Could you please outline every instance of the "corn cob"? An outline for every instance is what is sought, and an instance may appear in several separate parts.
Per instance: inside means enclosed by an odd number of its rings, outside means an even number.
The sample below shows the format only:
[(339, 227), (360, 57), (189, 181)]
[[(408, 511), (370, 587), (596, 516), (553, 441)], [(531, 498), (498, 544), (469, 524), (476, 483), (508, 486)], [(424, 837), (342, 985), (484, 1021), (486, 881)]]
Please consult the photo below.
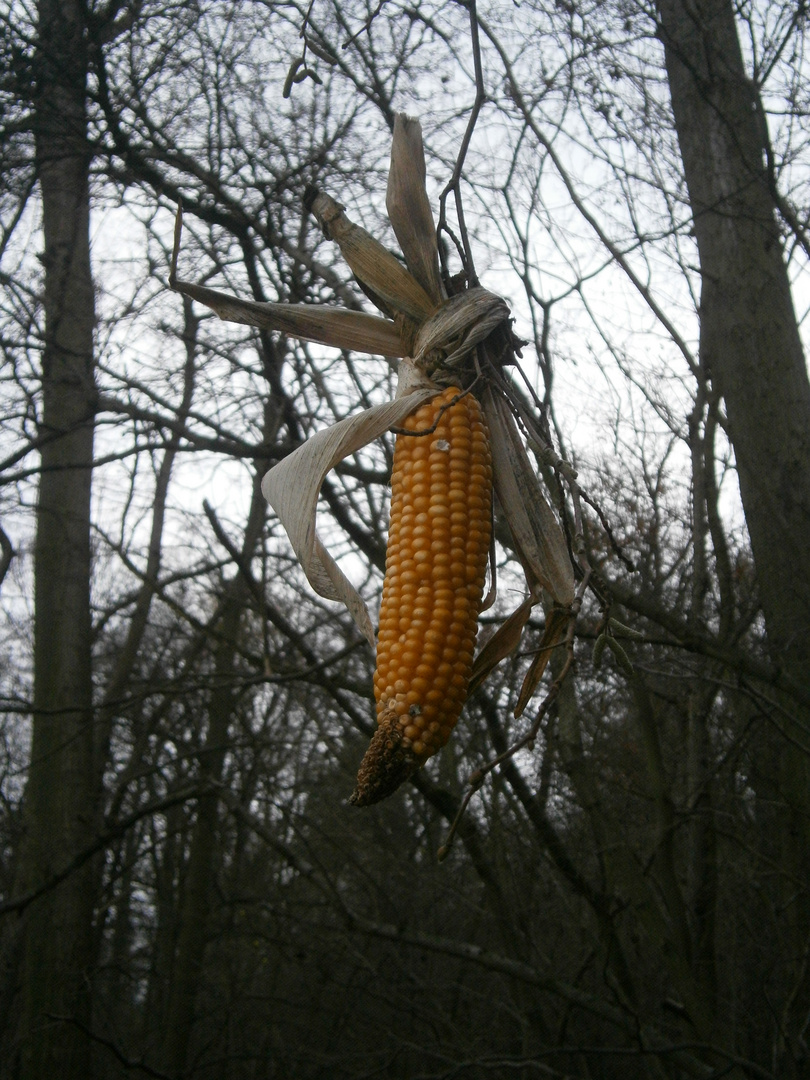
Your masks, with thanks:
[(488, 435), (481, 408), (472, 395), (452, 386), (408, 417), (402, 427), (415, 435), (400, 433), (396, 438), (392, 478), (391, 517), (380, 618), (377, 665), (374, 682), (378, 727), (360, 767), (352, 803), (365, 806), (388, 796), (446, 743), (466, 700), (490, 543), (492, 474)]

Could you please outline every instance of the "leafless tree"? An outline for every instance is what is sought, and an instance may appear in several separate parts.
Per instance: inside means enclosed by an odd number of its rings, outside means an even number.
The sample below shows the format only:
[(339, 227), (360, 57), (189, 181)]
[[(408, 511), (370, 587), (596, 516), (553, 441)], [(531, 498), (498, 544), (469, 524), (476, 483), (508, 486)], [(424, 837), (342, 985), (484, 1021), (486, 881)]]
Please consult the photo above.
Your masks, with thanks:
[[(341, 4), (14, 3), (2, 15), (2, 461), (2, 627), (0, 1076), (362, 1076), (797, 1077), (806, 1071), (808, 896), (807, 852), (808, 388), (803, 343), (807, 256), (807, 5), (701, 3)], [(263, 472), (317, 430), (390, 394), (393, 365), (224, 322), (167, 289), (175, 207), (183, 205), (182, 275), (248, 299), (364, 306), (365, 299), (303, 206), (307, 183), (326, 185), (368, 229), (394, 246), (382, 212), (390, 128), (400, 109), (421, 116), (444, 262), (508, 297), (526, 347), (514, 391), (579, 475), (592, 580), (577, 626), (573, 669), (547, 709), (539, 707), (564, 665), (557, 655), (524, 718), (511, 715), (544, 623), (533, 617), (522, 645), (472, 697), (451, 742), (406, 791), (363, 813), (345, 804), (371, 723), (371, 654), (348, 618), (312, 593), (257, 485)], [(388, 442), (349, 458), (326, 482), (320, 515), (332, 549), (374, 607), (384, 564)], [(499, 600), (483, 619), (485, 636), (512, 610), (520, 576), (507, 530), (496, 526)], [(557, 458), (537, 453), (537, 467), (558, 499)], [(487, 776), (459, 819), (471, 774)], [(507, 752), (535, 724), (533, 748)]]

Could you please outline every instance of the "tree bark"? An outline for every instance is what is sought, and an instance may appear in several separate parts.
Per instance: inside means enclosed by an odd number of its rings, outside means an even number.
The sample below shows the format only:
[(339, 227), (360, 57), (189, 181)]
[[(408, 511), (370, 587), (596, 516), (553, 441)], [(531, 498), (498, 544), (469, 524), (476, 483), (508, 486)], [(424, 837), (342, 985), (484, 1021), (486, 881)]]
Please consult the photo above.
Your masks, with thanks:
[(775, 661), (800, 685), (810, 685), (810, 551), (807, 530), (810, 519), (810, 386), (777, 223), (776, 203), (765, 164), (768, 142), (757, 89), (746, 74), (730, 0), (658, 0), (671, 100), (692, 210), (702, 276), (700, 346), (701, 363), (726, 403), (729, 434), (735, 452), (741, 495), (758, 575), (769, 643)]
[[(701, 268), (700, 361), (703, 372), (723, 399), (756, 570), (770, 656), (796, 694), (775, 695), (755, 758), (758, 769), (767, 773), (757, 791), (776, 812), (782, 894), (777, 901), (785, 912), (785, 934), (792, 933), (792, 954), (803, 957), (810, 928), (810, 896), (797, 883), (810, 881), (810, 741), (807, 709), (797, 701), (810, 687), (810, 386), (777, 222), (780, 199), (771, 169), (768, 131), (758, 89), (746, 74), (731, 0), (657, 0), (672, 106), (692, 212)], [(781, 1022), (786, 1045), (779, 1073), (787, 1077), (804, 1055), (802, 1027), (810, 1002), (807, 972), (798, 960), (792, 971), (785, 971), (786, 998)]]
[[(37, 85), (34, 111), (36, 160), (42, 200), (44, 244), (44, 342), (42, 359), (41, 472), (36, 518), (35, 589), (34, 708), (30, 767), (25, 795), (26, 837), (21, 872), (27, 888), (42, 886), (78, 852), (87, 847), (94, 833), (93, 750), (90, 588), (90, 505), (95, 397), (93, 343), (95, 315), (89, 239), (89, 163), (86, 105), (88, 67), (84, 5), (74, 0), (40, 0), (38, 10)], [(93, 950), (94, 867), (90, 861), (56, 888), (47, 889), (25, 913), (19, 1077), (87, 1080), (90, 1050), (84, 1032), (90, 1017), (89, 981)]]

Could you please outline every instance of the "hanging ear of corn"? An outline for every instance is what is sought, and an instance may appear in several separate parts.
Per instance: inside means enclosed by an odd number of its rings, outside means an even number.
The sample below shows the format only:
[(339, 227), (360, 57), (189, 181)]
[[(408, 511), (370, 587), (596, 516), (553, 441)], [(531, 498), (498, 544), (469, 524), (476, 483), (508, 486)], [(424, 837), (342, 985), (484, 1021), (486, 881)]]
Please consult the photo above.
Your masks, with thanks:
[(360, 768), (352, 803), (365, 806), (385, 798), (446, 743), (466, 700), (490, 543), (492, 473), (488, 434), (480, 407), (475, 398), (453, 386), (409, 416), (403, 427), (415, 434), (397, 434), (392, 479), (391, 517), (379, 628), (377, 669), (374, 682), (378, 727)]
[[(344, 214), (343, 207), (328, 195), (310, 188), (305, 200), (329, 238), (337, 242), (363, 290), (390, 319), (322, 307), (244, 301), (176, 278), (183, 213), (178, 209), (169, 282), (172, 288), (211, 307), (221, 318), (274, 330), (334, 347), (401, 357), (397, 399), (352, 417), (319, 434), (270, 470), (261, 487), (285, 529), (310, 583), (321, 596), (343, 602), (372, 646), (376, 641), (366, 605), (319, 539), (315, 525), (318, 494), (326, 473), (342, 459), (406, 418), (413, 435), (397, 436), (391, 530), (379, 634), (379, 662), (375, 682), (378, 728), (361, 766), (353, 802), (362, 806), (387, 796), (447, 740), (472, 684), (477, 686), (500, 660), (516, 647), (531, 610), (545, 589), (555, 602), (537, 656), (526, 677), (517, 707), (520, 712), (534, 692), (551, 651), (564, 637), (576, 585), (565, 536), (532, 467), (506, 399), (488, 385), (489, 367), (479, 359), (474, 368), (483, 406), (454, 386), (441, 395), (441, 387), (459, 379), (469, 387), (472, 364), (460, 365), (479, 344), (493, 367), (509, 364), (516, 342), (508, 327), (510, 311), (503, 299), (477, 286), (444, 300), (435, 230), (426, 191), (424, 151), (418, 121), (396, 116), (386, 205), (408, 268)], [(471, 674), (473, 642), (488, 560), (492, 480), (528, 582), (529, 597), (488, 643)]]

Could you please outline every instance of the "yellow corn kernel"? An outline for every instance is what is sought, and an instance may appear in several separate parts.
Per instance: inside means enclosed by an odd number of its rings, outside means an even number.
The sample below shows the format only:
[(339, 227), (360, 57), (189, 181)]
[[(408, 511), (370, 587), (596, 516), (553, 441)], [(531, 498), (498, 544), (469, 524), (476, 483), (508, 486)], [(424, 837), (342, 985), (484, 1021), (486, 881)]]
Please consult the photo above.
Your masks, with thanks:
[(396, 439), (392, 477), (391, 517), (378, 639), (378, 665), (374, 680), (378, 727), (360, 767), (352, 803), (365, 806), (385, 798), (445, 744), (465, 703), (490, 545), (492, 473), (488, 435), (481, 408), (472, 395), (452, 386), (410, 415), (402, 426), (415, 435), (399, 434)]

